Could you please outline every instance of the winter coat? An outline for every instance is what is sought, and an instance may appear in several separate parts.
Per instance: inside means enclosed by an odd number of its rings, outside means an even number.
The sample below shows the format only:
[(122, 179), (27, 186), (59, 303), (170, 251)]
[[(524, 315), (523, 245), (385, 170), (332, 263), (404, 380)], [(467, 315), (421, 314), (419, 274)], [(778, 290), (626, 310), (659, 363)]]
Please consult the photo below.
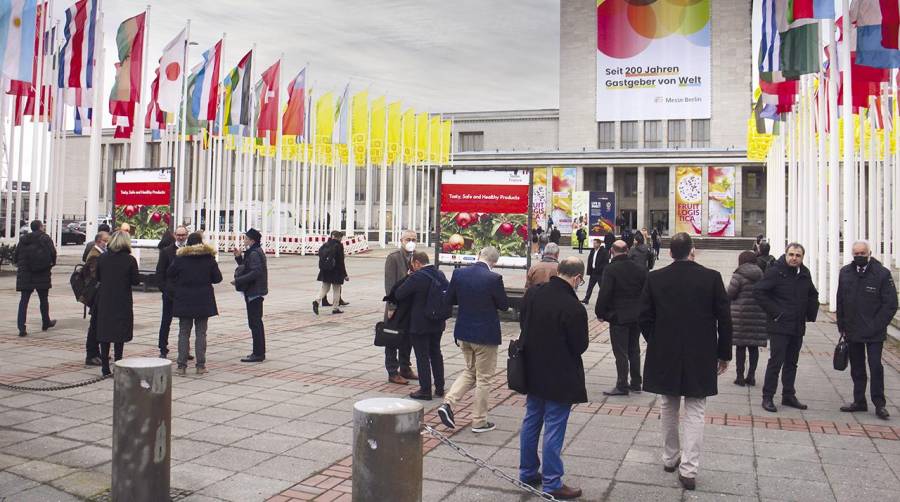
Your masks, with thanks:
[(640, 328), (647, 342), (643, 384), (646, 391), (664, 395), (703, 398), (717, 394), (717, 376), (718, 360), (729, 361), (732, 356), (732, 325), (727, 294), (720, 274), (691, 261), (678, 261), (648, 274), (641, 301)]
[(443, 281), (446, 286), (447, 280), (444, 274), (433, 266), (426, 266), (409, 276), (396, 291), (395, 297), (402, 304), (407, 303), (411, 304), (411, 314), (409, 328), (409, 332), (414, 335), (421, 334), (427, 334), (442, 333), (445, 328), (445, 321), (436, 321), (425, 317), (426, 307), (426, 301), (433, 280)]
[(587, 263), (586, 275), (598, 279), (602, 277), (604, 269), (609, 264), (609, 251), (605, 245), (601, 245), (601, 247), (592, 249), (590, 252)]
[(597, 317), (616, 325), (634, 324), (638, 322), (640, 310), (640, 301), (647, 274), (646, 270), (626, 256), (620, 255), (613, 258), (610, 264), (606, 266), (598, 295), (595, 311)]
[[(57, 257), (55, 247), (52, 240), (45, 232), (38, 230), (29, 233), (21, 237), (14, 253), (13, 260), (16, 264), (17, 269), (16, 278), (16, 291), (43, 290), (52, 288), (51, 275), (52, 267), (55, 266)], [(29, 262), (29, 256), (39, 246), (44, 247), (51, 258), (51, 268), (39, 271), (32, 271)]]
[(383, 299), (387, 304), (392, 306), (393, 314), (389, 318), (386, 308), (384, 319), (385, 327), (395, 329), (404, 334), (408, 335), (410, 331), (410, 325), (413, 307), (413, 303), (409, 301), (401, 302), (396, 296), (397, 291), (407, 281), (410, 276), (405, 276), (397, 282)]
[(554, 229), (550, 231), (549, 236), (549, 241), (559, 245), (561, 238), (561, 233), (558, 229)]
[(560, 277), (553, 277), (545, 284), (529, 289), (522, 301), (520, 323), (523, 333), (527, 389), (528, 395), (559, 403), (570, 404), (587, 402), (584, 368), (581, 356), (587, 349), (589, 344), (587, 313), (572, 287)]
[(769, 266), (777, 260), (771, 255), (764, 255), (757, 258), (757, 264), (761, 270), (765, 273)]
[(627, 256), (630, 259), (636, 263), (646, 271), (653, 269), (653, 255), (649, 248), (644, 244), (637, 244), (630, 249)]
[(843, 266), (840, 272), (837, 294), (837, 322), (839, 331), (844, 334), (848, 341), (869, 343), (886, 341), (887, 328), (898, 309), (897, 291), (890, 271), (874, 258), (870, 258), (869, 263), (861, 274), (853, 263)]
[(329, 239), (319, 250), (319, 254), (326, 252), (335, 252), (331, 250), (336, 247), (335, 265), (333, 269), (326, 271), (320, 269), (317, 280), (324, 283), (342, 285), (348, 276), (345, 265), (345, 261), (344, 248), (340, 240), (334, 239)]
[(730, 309), (733, 326), (733, 345), (763, 347), (767, 345), (768, 335), (766, 329), (767, 316), (754, 296), (753, 286), (764, 277), (762, 270), (754, 263), (745, 263), (736, 269), (727, 288), (727, 293), (731, 303)]
[(156, 273), (155, 277), (157, 285), (161, 292), (171, 298), (174, 293), (173, 288), (173, 280), (166, 274), (175, 259), (178, 248), (175, 243), (164, 247), (159, 250), (158, 262), (156, 266)]
[(763, 279), (754, 285), (754, 296), (767, 315), (767, 331), (769, 335), (804, 336), (807, 322), (815, 322), (818, 311), (818, 293), (813, 284), (809, 269), (802, 264), (798, 269), (788, 267), (784, 255), (766, 270)]
[(100, 285), (95, 301), (95, 311), (97, 331), (97, 338), (99, 342), (120, 343), (131, 341), (133, 337), (133, 309), (132, 286), (140, 284), (137, 262), (128, 250), (123, 250), (116, 252), (108, 251), (98, 258), (96, 275)]
[[(392, 289), (409, 275), (410, 267), (411, 253), (408, 253), (401, 249), (399, 249), (390, 253), (386, 258), (384, 272), (384, 286), (385, 294), (389, 295)], [(394, 308), (396, 305), (389, 302), (387, 307)]]
[(447, 300), (450, 305), (459, 305), (454, 331), (454, 339), (482, 345), (501, 345), (501, 331), (498, 310), (506, 311), (510, 305), (505, 291), (502, 275), (492, 272), (484, 262), (477, 262), (473, 265), (457, 269), (453, 273), (447, 292)]
[(524, 289), (526, 290), (535, 285), (548, 282), (550, 278), (558, 275), (558, 269), (559, 263), (557, 259), (552, 257), (546, 256), (539, 262), (531, 266), (526, 275), (526, 281)]
[(215, 259), (216, 251), (212, 246), (205, 244), (198, 244), (179, 248), (175, 259), (167, 272), (167, 277), (172, 284), (173, 308), (173, 316), (181, 318), (206, 318), (218, 315), (213, 285), (221, 282), (223, 278)]
[[(95, 246), (94, 246), (88, 254), (87, 254), (82, 272), (86, 284), (96, 284), (97, 278), (97, 266), (99, 258), (106, 253)], [(90, 312), (94, 313), (94, 307), (92, 304), (89, 308)], [(94, 300), (96, 303), (96, 295)], [(82, 301), (80, 297), (78, 301)]]
[(234, 257), (238, 267), (235, 271), (234, 283), (237, 289), (243, 292), (246, 299), (265, 296), (268, 294), (267, 281), (267, 264), (265, 254), (258, 243), (244, 251), (243, 256)]

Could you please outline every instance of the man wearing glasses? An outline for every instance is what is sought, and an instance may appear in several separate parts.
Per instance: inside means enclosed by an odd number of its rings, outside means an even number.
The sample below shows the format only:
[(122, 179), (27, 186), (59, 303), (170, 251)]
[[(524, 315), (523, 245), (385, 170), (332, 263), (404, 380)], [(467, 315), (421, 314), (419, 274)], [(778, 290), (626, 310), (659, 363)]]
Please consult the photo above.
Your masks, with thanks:
[[(167, 270), (175, 258), (177, 250), (185, 245), (189, 233), (186, 227), (180, 226), (175, 229), (174, 236), (175, 242), (166, 247), (160, 249), (158, 262), (156, 268), (156, 275), (157, 283), (162, 294), (162, 312), (158, 344), (160, 352), (160, 358), (166, 358), (168, 353), (168, 341), (173, 314), (173, 285), (167, 277)], [(189, 354), (188, 359), (194, 359)]]
[[(416, 248), (417, 235), (414, 231), (406, 230), (401, 235), (400, 248), (387, 256), (385, 264), (385, 276), (384, 281), (385, 295), (389, 295), (396, 285), (406, 279), (411, 272), (411, 260)], [(418, 376), (411, 370), (411, 357), (412, 347), (409, 335), (405, 333), (403, 343), (397, 347), (385, 347), (385, 365), (388, 375), (388, 382), (405, 385), (410, 380), (418, 380)], [(385, 319), (390, 318), (398, 308), (395, 304), (386, 303)]]

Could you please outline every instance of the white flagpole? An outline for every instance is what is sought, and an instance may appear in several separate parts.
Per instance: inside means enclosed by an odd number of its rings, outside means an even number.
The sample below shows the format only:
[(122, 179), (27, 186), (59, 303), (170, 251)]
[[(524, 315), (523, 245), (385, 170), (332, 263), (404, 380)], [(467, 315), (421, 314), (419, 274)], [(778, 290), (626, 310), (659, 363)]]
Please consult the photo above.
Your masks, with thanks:
[(276, 105), (277, 124), (276, 129), (275, 174), (275, 190), (276, 194), (275, 207), (275, 256), (280, 257), (282, 225), (281, 213), (282, 195), (283, 191), (282, 182), (282, 148), (283, 142), (282, 137), (283, 117), (280, 104), (281, 100), (282, 81), (284, 53), (281, 53), (279, 60), (279, 67), (276, 94), (278, 98)]
[[(347, 169), (344, 173), (345, 174), (346, 188), (345, 196), (346, 200), (345, 206), (346, 214), (346, 232), (348, 237), (355, 235), (355, 194), (356, 162), (353, 141), (352, 127), (353, 117), (353, 107), (352, 105), (354, 96), (348, 92), (347, 101), (343, 106), (350, 106), (347, 110), (347, 125), (346, 136), (348, 156)], [(368, 97), (366, 97), (367, 102), (366, 105), (368, 108)]]
[[(6, 156), (6, 172), (5, 170), (6, 182), (5, 190), (6, 198), (5, 225), (5, 238), (13, 238), (16, 234), (12, 230), (11, 218), (12, 198), (12, 174), (14, 154), (15, 149), (14, 142), (14, 127), (15, 105), (12, 106), (13, 110), (11, 115), (8, 113), (11, 102), (15, 99), (2, 93), (0, 96), (0, 101), (2, 101), (2, 111), (0, 111), (0, 127), (5, 126), (7, 115), (10, 115), (9, 130), (9, 139), (6, 144), (5, 152)], [(5, 88), (7, 80), (0, 76), (0, 86)]]
[[(371, 136), (372, 128), (372, 112), (373, 108), (367, 103), (368, 114), (367, 112), (366, 157), (365, 182), (364, 211), (365, 209), (364, 222), (364, 238), (367, 243), (369, 240), (369, 234), (372, 227), (371, 223), (372, 201), (372, 157), (371, 152), (372, 140)], [(386, 117), (387, 109), (387, 103), (385, 98), (384, 111)]]
[(842, 189), (843, 211), (843, 262), (848, 263), (851, 259), (851, 251), (852, 243), (856, 240), (855, 215), (855, 196), (853, 190), (854, 141), (852, 113), (852, 86), (850, 66), (850, 41), (851, 31), (849, 13), (850, 0), (842, 0), (842, 12), (846, 14), (842, 16), (842, 31), (844, 35), (844, 43), (840, 44), (840, 52), (839, 59), (846, 68), (842, 73), (843, 97), (843, 104), (842, 114), (844, 125), (844, 145)]
[[(304, 82), (304, 90), (306, 103), (304, 118), (304, 135), (303, 150), (301, 212), (298, 216), (301, 227), (300, 254), (305, 256), (306, 244), (309, 234), (309, 225), (308, 200), (310, 193), (310, 186), (311, 180), (309, 166), (309, 154), (310, 142), (315, 143), (314, 133), (311, 129), (311, 118), (313, 102), (311, 93), (308, 86)], [(307, 72), (305, 82), (309, 82), (309, 66), (307, 63)]]
[(891, 83), (891, 89), (892, 101), (891, 112), (893, 120), (893, 132), (895, 143), (895, 150), (893, 160), (893, 181), (891, 189), (892, 213), (892, 229), (891, 234), (893, 238), (889, 240), (893, 254), (893, 263), (900, 266), (900, 245), (896, 241), (900, 236), (900, 199), (900, 166), (900, 122), (900, 115), (898, 115), (898, 100), (897, 73), (896, 69), (892, 74)]
[(891, 236), (891, 201), (890, 197), (892, 182), (891, 133), (893, 124), (889, 115), (890, 111), (889, 107), (890, 101), (889, 84), (882, 87), (882, 105), (880, 109), (883, 119), (883, 146), (884, 152), (882, 166), (881, 193), (882, 197), (879, 202), (878, 212), (881, 228), (881, 239), (880, 254), (881, 260), (886, 267), (891, 268), (892, 256), (890, 250)]
[[(103, 118), (101, 102), (104, 83), (105, 69), (105, 49), (102, 44), (98, 44), (99, 54), (93, 69), (94, 73), (92, 81), (93, 85), (91, 130), (87, 184), (86, 233), (88, 240), (97, 233), (99, 209), (99, 192), (101, 172), (101, 153)], [(98, 7), (98, 15), (95, 40), (103, 40), (104, 33), (103, 26), (104, 16)]]
[(37, 218), (36, 205), (36, 196), (40, 178), (40, 170), (35, 168), (39, 166), (38, 159), (38, 148), (41, 125), (41, 108), (43, 93), (44, 47), (43, 40), (48, 18), (52, 13), (49, 2), (40, 4), (41, 12), (41, 22), (37, 29), (37, 35), (38, 43), (35, 57), (38, 61), (36, 75), (32, 76), (36, 83), (34, 92), (35, 102), (32, 117), (32, 142), (31, 161), (29, 165), (29, 174), (30, 184), (28, 204), (28, 219), (33, 220)]
[[(838, 106), (837, 102), (838, 82), (837, 53), (837, 44), (832, 28), (828, 30), (829, 54), (833, 55), (832, 60), (829, 65), (828, 98), (828, 107), (830, 124), (829, 133), (828, 205), (828, 303), (830, 312), (836, 312), (836, 298), (840, 265), (840, 168), (840, 156), (838, 122)], [(826, 25), (831, 23), (826, 21)]]
[(189, 18), (186, 23), (186, 33), (181, 72), (181, 79), (182, 87), (180, 103), (182, 104), (180, 112), (181, 118), (175, 138), (178, 144), (178, 160), (176, 166), (176, 197), (175, 202), (176, 206), (175, 210), (176, 216), (175, 220), (176, 224), (184, 224), (186, 221), (184, 210), (186, 173), (186, 153), (188, 142), (186, 139), (187, 133), (187, 82), (187, 64), (189, 56), (190, 38), (190, 30), (191, 22)]
[(385, 97), (384, 128), (383, 126), (384, 136), (382, 139), (382, 152), (380, 165), (379, 180), (379, 245), (383, 250), (386, 246), (386, 226), (387, 204), (387, 161), (390, 144), (388, 139), (390, 135), (388, 130), (389, 124), (390, 104)]
[(134, 116), (130, 118), (132, 127), (131, 148), (131, 168), (137, 168), (146, 167), (145, 152), (145, 133), (143, 117), (141, 116), (142, 104), (150, 101), (144, 83), (146, 70), (148, 62), (148, 53), (150, 26), (150, 5), (148, 4), (145, 10), (145, 16), (143, 36), (142, 63), (140, 81), (140, 99), (135, 105), (135, 112)]
[[(18, 140), (19, 146), (19, 150), (17, 159), (16, 178), (17, 182), (15, 210), (16, 228), (19, 229), (19, 224), (22, 220), (24, 213), (22, 206), (23, 173), (24, 159), (24, 133), (25, 127), (23, 114), (22, 123), (19, 127), (19, 136)], [(24, 99), (23, 101), (23, 107), (21, 111), (24, 115), (25, 106)]]

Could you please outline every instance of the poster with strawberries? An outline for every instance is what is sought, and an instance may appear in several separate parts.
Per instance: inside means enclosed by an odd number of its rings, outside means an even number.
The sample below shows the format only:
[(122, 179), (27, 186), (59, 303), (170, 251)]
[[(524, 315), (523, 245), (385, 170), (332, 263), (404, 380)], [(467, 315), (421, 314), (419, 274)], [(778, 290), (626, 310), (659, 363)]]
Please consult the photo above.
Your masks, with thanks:
[(476, 262), (478, 253), (484, 246), (495, 246), (500, 252), (499, 267), (527, 268), (529, 237), (528, 223), (529, 203), (529, 174), (526, 170), (514, 171), (480, 171), (448, 170), (441, 173), (441, 181), (439, 262), (445, 264), (472, 264)]
[(172, 222), (172, 169), (128, 169), (114, 171), (114, 204), (113, 213), (115, 229), (127, 222), (130, 227), (134, 246), (156, 246), (165, 231)]
[(708, 166), (708, 195), (709, 205), (708, 236), (713, 237), (735, 237), (735, 168), (731, 166)]

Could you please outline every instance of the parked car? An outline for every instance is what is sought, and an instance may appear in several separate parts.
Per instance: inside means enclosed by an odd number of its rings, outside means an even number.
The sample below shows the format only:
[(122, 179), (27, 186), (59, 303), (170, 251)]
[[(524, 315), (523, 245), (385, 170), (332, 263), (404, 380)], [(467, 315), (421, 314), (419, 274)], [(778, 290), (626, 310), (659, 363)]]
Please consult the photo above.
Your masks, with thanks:
[(77, 225), (71, 225), (64, 228), (61, 233), (61, 240), (60, 245), (72, 244), (83, 245), (86, 241), (86, 234), (78, 230), (77, 229)]

